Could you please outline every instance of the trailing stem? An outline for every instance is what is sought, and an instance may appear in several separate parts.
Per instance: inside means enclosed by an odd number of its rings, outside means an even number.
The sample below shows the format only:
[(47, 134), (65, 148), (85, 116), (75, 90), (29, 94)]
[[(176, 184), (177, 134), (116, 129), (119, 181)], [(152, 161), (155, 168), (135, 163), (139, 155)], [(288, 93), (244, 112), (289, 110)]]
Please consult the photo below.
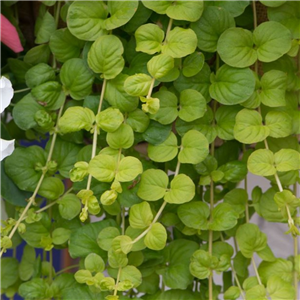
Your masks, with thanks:
[[(151, 229), (153, 225), (157, 221), (164, 209), (167, 203), (168, 202), (164, 201), (157, 213), (153, 220), (147, 229), (144, 231), (137, 237), (132, 241), (132, 245), (133, 244), (137, 242), (147, 234)], [(179, 173), (180, 167), (180, 163), (178, 160), (174, 176), (175, 178)]]
[[(96, 155), (97, 144), (98, 134), (98, 129), (100, 135), (100, 128), (99, 130), (96, 124), (94, 126), (92, 150), (91, 159), (93, 159)], [(100, 100), (99, 102), (97, 114), (101, 112), (103, 101), (107, 82), (105, 78), (101, 89)], [(88, 176), (87, 185), (86, 189), (89, 190), (90, 190), (91, 184), (92, 176), (90, 173)]]
[[(34, 191), (32, 196), (29, 199), (29, 201), (18, 220), (17, 221), (9, 235), (9, 239), (13, 239), (12, 238), (18, 227), (23, 220), (26, 214), (31, 206), (34, 202), (37, 194), (41, 186), (47, 172), (47, 168), (46, 167), (42, 169), (42, 174)], [(60, 118), (63, 110), (63, 106), (62, 106), (59, 111), (58, 115), (57, 122), (54, 132), (50, 147), (46, 163), (47, 167), (47, 163), (51, 160), (56, 140), (57, 137), (58, 125), (57, 125)], [(1, 258), (3, 254), (5, 249), (3, 248), (0, 253)]]

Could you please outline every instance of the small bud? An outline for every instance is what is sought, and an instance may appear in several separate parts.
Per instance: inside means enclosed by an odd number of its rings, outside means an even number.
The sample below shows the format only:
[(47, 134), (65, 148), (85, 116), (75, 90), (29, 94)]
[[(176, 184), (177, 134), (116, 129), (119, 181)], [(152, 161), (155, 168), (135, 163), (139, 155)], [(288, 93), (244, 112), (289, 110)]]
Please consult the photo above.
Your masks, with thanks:
[(24, 223), (20, 223), (18, 227), (18, 231), (21, 235), (22, 234), (26, 232), (26, 225)]
[(114, 180), (111, 186), (111, 190), (113, 190), (119, 193), (122, 193), (122, 187), (119, 181), (115, 180)]
[(5, 236), (1, 238), (1, 248), (5, 249), (10, 248), (12, 247), (12, 243), (11, 239), (7, 236)]
[(50, 114), (44, 110), (40, 110), (35, 113), (34, 118), (37, 123), (43, 130), (48, 131), (53, 127), (54, 127), (54, 123)]
[(87, 209), (89, 209), (85, 206), (86, 207), (83, 207), (81, 212), (79, 216), (81, 222), (85, 222), (87, 220), (88, 216)]
[(109, 191), (105, 191), (101, 196), (100, 200), (103, 205), (112, 205), (114, 203), (118, 196), (117, 192), (113, 190), (107, 190)]
[(51, 175), (55, 174), (57, 170), (57, 166), (58, 166), (57, 162), (53, 161), (49, 161), (47, 164), (47, 166), (48, 174)]
[(88, 173), (88, 163), (83, 161), (78, 161), (80, 162), (75, 163), (74, 167), (70, 172), (70, 178), (72, 182), (78, 182), (83, 180), (86, 175), (87, 177)]
[(160, 106), (160, 100), (157, 98), (148, 97), (150, 98), (142, 97), (140, 97), (140, 99), (143, 103), (144, 102), (146, 103), (142, 105), (142, 110), (147, 113), (154, 114), (159, 110)]

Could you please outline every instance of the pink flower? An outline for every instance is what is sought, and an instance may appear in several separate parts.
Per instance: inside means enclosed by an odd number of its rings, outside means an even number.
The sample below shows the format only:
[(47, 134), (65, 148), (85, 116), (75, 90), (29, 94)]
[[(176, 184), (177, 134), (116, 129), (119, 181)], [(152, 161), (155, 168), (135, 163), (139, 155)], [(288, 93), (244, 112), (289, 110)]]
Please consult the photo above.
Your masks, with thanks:
[(8, 47), (16, 53), (23, 51), (23, 48), (20, 41), (18, 33), (15, 27), (10, 23), (8, 19), (1, 14), (1, 42), (2, 42)]

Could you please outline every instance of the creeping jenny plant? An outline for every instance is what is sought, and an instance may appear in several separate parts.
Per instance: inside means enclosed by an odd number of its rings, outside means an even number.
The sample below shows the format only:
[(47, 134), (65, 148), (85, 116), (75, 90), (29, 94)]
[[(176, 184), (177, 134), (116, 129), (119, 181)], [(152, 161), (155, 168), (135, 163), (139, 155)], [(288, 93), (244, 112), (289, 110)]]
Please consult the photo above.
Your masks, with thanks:
[[(1, 255), (11, 248), (16, 249), (23, 239), (26, 243), (21, 261), (13, 257), (2, 257), (1, 292), (12, 298), (16, 292), (26, 299), (152, 299), (167, 300), (218, 299), (222, 293), (225, 299), (298, 299), (297, 288), (300, 272), (300, 257), (298, 253), (299, 213), (300, 200), (297, 196), (300, 163), (299, 146), (297, 136), (300, 132), (298, 107), (300, 83), (299, 76), (300, 3), (296, 1), (133, 1), (42, 1), (35, 25), (35, 45), (17, 58), (9, 58), (5, 70), (15, 86), (19, 85), (22, 93), (13, 97), (12, 126), (6, 125), (9, 119), (7, 113), (3, 118), (3, 130), (17, 140), (47, 140), (46, 146), (17, 147), (2, 165), (2, 193), (9, 218), (1, 223)], [(286, 232), (277, 233), (290, 235), (290, 244), (283, 247), (294, 248), (294, 257), (275, 257), (266, 235), (250, 218), (255, 213), (269, 222), (286, 223)], [(79, 263), (56, 271), (53, 266), (53, 248), (67, 250), (72, 258), (79, 258)], [(247, 187), (247, 172), (269, 179), (270, 188), (263, 192), (258, 185), (251, 191)], [(266, 11), (268, 19), (258, 20), (256, 7)], [(12, 19), (19, 8), (17, 3), (6, 9)], [(214, 276), (223, 273), (223, 285), (216, 285)], [(37, 256), (35, 248), (41, 248), (50, 255)], [(251, 268), (256, 276), (248, 276)], [(262, 263), (257, 264), (256, 256), (260, 257)]]

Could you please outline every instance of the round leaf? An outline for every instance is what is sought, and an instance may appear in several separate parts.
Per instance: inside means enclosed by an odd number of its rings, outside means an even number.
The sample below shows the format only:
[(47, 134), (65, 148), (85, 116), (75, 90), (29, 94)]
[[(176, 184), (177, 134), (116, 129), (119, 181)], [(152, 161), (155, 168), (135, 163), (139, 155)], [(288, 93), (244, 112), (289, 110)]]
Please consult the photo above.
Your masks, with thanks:
[(124, 117), (122, 113), (118, 109), (110, 107), (96, 115), (96, 122), (99, 127), (107, 132), (113, 132), (117, 130), (123, 122), (124, 121)]
[(103, 272), (105, 269), (105, 264), (102, 258), (98, 255), (94, 253), (91, 253), (85, 258), (84, 263), (85, 269), (91, 272)]
[(76, 195), (72, 194), (67, 194), (57, 201), (59, 202), (56, 202), (60, 205), (58, 206), (61, 217), (67, 220), (71, 220), (77, 216), (80, 213), (81, 209), (81, 204), (80, 200)]
[(91, 175), (98, 180), (104, 182), (110, 182), (115, 178), (116, 161), (114, 157), (108, 155), (100, 154), (96, 156), (90, 161), (88, 170)]
[(116, 180), (120, 182), (126, 182), (134, 180), (137, 176), (143, 172), (143, 168), (142, 164), (137, 158), (127, 156), (129, 157), (124, 157), (119, 163), (116, 175)]
[(88, 63), (91, 69), (96, 73), (101, 73), (103, 78), (108, 79), (112, 79), (116, 77), (123, 69), (125, 63), (122, 55), (124, 51), (123, 45), (120, 40), (116, 36), (112, 35), (105, 35), (98, 37), (91, 47), (88, 56)]
[(175, 176), (173, 180), (171, 181), (170, 188), (165, 194), (164, 200), (169, 203), (178, 204), (180, 204), (188, 202), (192, 200), (195, 195), (195, 186), (192, 180), (188, 176), (183, 174), (178, 174), (180, 175)]
[(149, 203), (144, 201), (144, 202), (137, 204), (133, 205), (130, 210), (129, 219), (130, 226), (133, 228), (142, 229), (144, 229), (150, 225), (153, 219), (153, 215)]
[(130, 148), (133, 145), (134, 141), (134, 134), (132, 128), (127, 124), (121, 124), (121, 125), (116, 131), (112, 132), (108, 132), (106, 139), (109, 146), (114, 149), (122, 149), (120, 148), (126, 149)]
[(154, 250), (161, 250), (165, 247), (167, 239), (167, 233), (165, 228), (162, 224), (158, 223), (154, 223), (151, 227), (150, 231), (146, 234), (144, 241), (145, 244), (149, 249)]
[(252, 71), (248, 68), (242, 69), (233, 68), (224, 64), (217, 72), (215, 76), (212, 73), (211, 80), (212, 84), (209, 88), (209, 92), (211, 97), (219, 102), (219, 103), (227, 105), (233, 105), (241, 103), (248, 99), (254, 91), (255, 85), (255, 78)]
[(265, 176), (270, 176), (275, 174), (276, 170), (274, 166), (274, 155), (272, 151), (265, 149), (260, 149), (255, 151), (249, 156), (247, 164), (248, 168), (250, 172), (256, 175)]

